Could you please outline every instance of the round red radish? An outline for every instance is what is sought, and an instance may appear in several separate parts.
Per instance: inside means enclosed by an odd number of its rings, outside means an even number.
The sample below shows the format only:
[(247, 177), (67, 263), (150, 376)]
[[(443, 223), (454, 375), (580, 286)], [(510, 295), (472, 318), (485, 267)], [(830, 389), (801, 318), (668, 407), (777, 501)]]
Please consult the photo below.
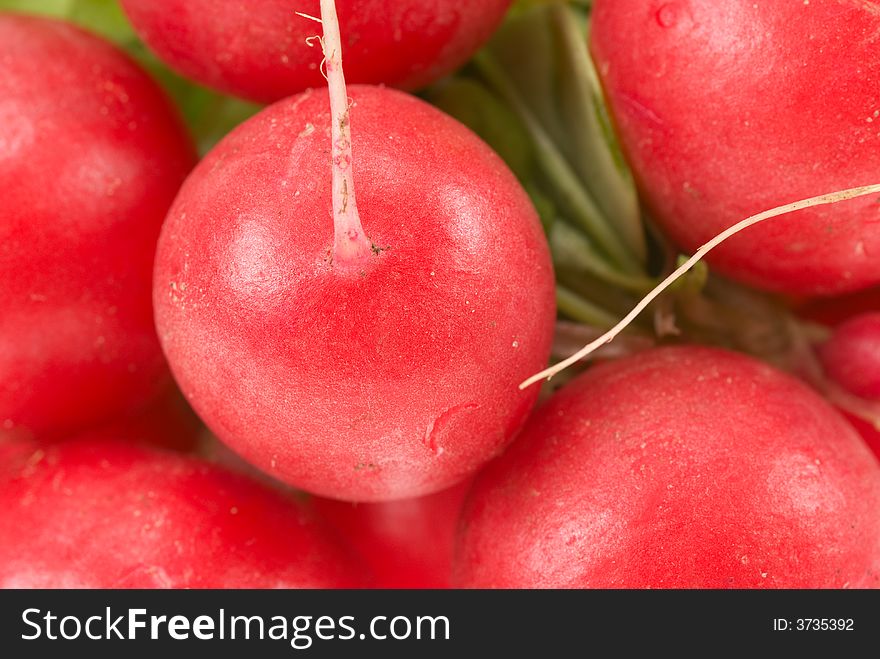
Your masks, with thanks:
[[(321, 25), (294, 12), (319, 17), (319, 0), (258, 0), (246, 3), (235, 0), (122, 0), (122, 4), (139, 34), (165, 62), (186, 76), (229, 93), (264, 102), (274, 101), (311, 87), (324, 87), (320, 70), (322, 56), (320, 47), (308, 48), (306, 40), (321, 33)], [(386, 84), (405, 89), (418, 89), (459, 67), (486, 41), (501, 21), (511, 0), (337, 0), (347, 59), (347, 72), (350, 83)]]
[(370, 501), (421, 496), (457, 484), (505, 446), (532, 407), (538, 389), (520, 392), (516, 384), (547, 364), (554, 319), (553, 274), (545, 238), (531, 202), (499, 158), (468, 129), (415, 97), (384, 88), (350, 88), (354, 183), (360, 218), (373, 247), (350, 262), (334, 258), (334, 220), (331, 212), (330, 115), (326, 91), (309, 91), (266, 109), (230, 134), (194, 170), (171, 209), (159, 242), (154, 293), (159, 336), (182, 390), (209, 427), (245, 458), (295, 487), (333, 498)]
[(0, 469), (0, 588), (321, 588), (359, 586), (360, 571), (329, 534), (311, 516), (305, 505), (234, 473), (181, 455), (149, 450), (118, 439), (111, 441), (85, 436), (81, 439), (35, 450)]
[(835, 328), (830, 339), (821, 346), (819, 352), (823, 366), (830, 378), (851, 394), (869, 400), (880, 401), (880, 312), (870, 312), (855, 316)]
[(847, 422), (818, 395), (793, 378), (745, 356), (709, 348), (681, 347), (660, 349), (597, 366), (567, 385), (533, 416), (515, 444), (479, 476), (465, 507), (457, 564), (457, 582), (467, 587), (796, 588), (877, 587), (880, 577), (880, 466)]
[(142, 406), (168, 384), (167, 368), (154, 332), (151, 302), (151, 275), (156, 242), (163, 217), (196, 156), (181, 123), (160, 89), (135, 64), (111, 45), (70, 25), (47, 19), (0, 13), (0, 193), (3, 199), (0, 221), (0, 429), (45, 435), (63, 433)]
[[(646, 201), (660, 225), (687, 251), (692, 251), (718, 233), (747, 216), (800, 199), (878, 182), (880, 167), (880, 63), (875, 40), (880, 31), (880, 15), (874, 2), (813, 1), (809, 2), (758, 2), (747, 0), (595, 0), (592, 13), (591, 46), (617, 131)], [(722, 273), (767, 289), (802, 294), (828, 294), (868, 287), (880, 283), (880, 208), (874, 195), (773, 219), (732, 238), (708, 259)]]
[(446, 490), (423, 497), (379, 503), (352, 503), (328, 499), (314, 498), (313, 504), (319, 514), (333, 526), (371, 569), (374, 579), (371, 585), (378, 588), (450, 588), (454, 543), (462, 504), (472, 482), (468, 480)]

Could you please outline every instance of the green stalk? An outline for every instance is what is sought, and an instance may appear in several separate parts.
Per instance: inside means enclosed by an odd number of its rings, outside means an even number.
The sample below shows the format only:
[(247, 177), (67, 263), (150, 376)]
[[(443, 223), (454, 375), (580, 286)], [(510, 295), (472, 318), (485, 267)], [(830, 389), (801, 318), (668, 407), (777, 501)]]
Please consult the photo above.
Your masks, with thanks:
[(557, 308), (559, 313), (581, 323), (602, 329), (606, 329), (614, 326), (619, 319), (595, 304), (588, 301), (562, 285), (557, 284), (556, 291)]
[(649, 277), (625, 274), (609, 266), (603, 258), (595, 249), (586, 236), (563, 220), (557, 218), (549, 232), (549, 240), (554, 262), (557, 266), (585, 272), (610, 285), (638, 295), (644, 295), (656, 285), (657, 281)]
[(571, 217), (578, 222), (614, 264), (625, 272), (638, 275), (642, 272), (639, 260), (609, 225), (596, 205), (582, 187), (577, 176), (518, 93), (502, 69), (487, 51), (483, 51), (474, 58), (475, 64), (486, 79), (507, 102), (520, 119), (533, 141), (537, 160), (547, 180)]
[(642, 263), (646, 260), (647, 249), (638, 200), (631, 174), (621, 158), (616, 156), (619, 150), (603, 124), (604, 100), (596, 72), (587, 48), (587, 28), (576, 11), (565, 5), (555, 3), (547, 10), (560, 46), (557, 59), (560, 67), (559, 78), (565, 82), (558, 87), (561, 102), (559, 108), (566, 128), (569, 158), (608, 223), (613, 225)]

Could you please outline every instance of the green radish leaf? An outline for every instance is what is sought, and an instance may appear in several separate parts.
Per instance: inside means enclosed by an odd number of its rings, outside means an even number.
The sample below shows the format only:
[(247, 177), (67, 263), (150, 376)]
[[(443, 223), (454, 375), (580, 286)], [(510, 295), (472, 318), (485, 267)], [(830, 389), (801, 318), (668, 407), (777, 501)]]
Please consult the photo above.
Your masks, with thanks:
[(545, 194), (536, 183), (530, 181), (523, 184), (530, 197), (541, 220), (545, 233), (549, 236), (558, 218), (559, 212), (555, 205), (548, 195)]
[(512, 85), (520, 94), (523, 101), (548, 135), (558, 144), (565, 141), (565, 131), (559, 119), (556, 104), (558, 80), (556, 74), (554, 35), (546, 7), (535, 6), (519, 15), (509, 18), (493, 38), (486, 50), (503, 70)]
[(0, 11), (7, 10), (48, 15), (58, 17), (66, 17), (71, 9), (79, 0), (0, 0)]
[[(706, 286), (709, 276), (709, 270), (704, 261), (699, 261), (689, 270), (671, 285), (668, 289), (678, 294), (686, 294), (690, 295), (699, 294)], [(689, 256), (678, 254), (676, 267), (680, 267), (688, 260)]]
[(560, 78), (567, 83), (559, 85), (559, 111), (566, 133), (567, 153), (573, 165), (603, 213), (620, 231), (629, 245), (644, 263), (647, 249), (638, 200), (632, 176), (619, 154), (619, 149), (603, 119), (605, 106), (597, 75), (587, 49), (588, 26), (579, 20), (577, 13), (561, 5), (549, 9), (557, 39), (557, 68)]
[(105, 37), (123, 46), (136, 39), (135, 34), (128, 22), (117, 0), (0, 0), (0, 11), (9, 10), (37, 14), (66, 19)]
[(644, 295), (656, 285), (656, 280), (645, 276), (626, 275), (611, 267), (593, 245), (585, 234), (561, 219), (554, 223), (548, 234), (554, 264), (572, 271), (587, 274), (614, 287), (639, 295)]
[[(582, 192), (607, 226), (636, 258), (641, 265), (647, 260), (646, 242), (637, 196), (631, 174), (624, 163), (608, 122), (601, 90), (587, 47), (587, 20), (582, 11), (560, 2), (534, 3), (509, 19), (489, 45), (486, 51), (524, 107), (531, 115), (551, 142), (554, 149), (574, 172)], [(590, 220), (591, 231), (607, 251), (614, 248), (595, 229), (598, 222)], [(585, 212), (588, 205), (579, 204)]]
[(426, 90), (423, 94), (426, 100), (457, 119), (476, 133), (497, 153), (502, 157), (517, 177), (524, 182), (530, 178), (534, 160), (528, 135), (515, 114), (491, 91), (483, 84), (474, 79), (458, 77), (446, 79)]
[(591, 8), (593, 0), (516, 0), (510, 10), (510, 15), (514, 15), (523, 11), (527, 11), (533, 7), (552, 4), (566, 3), (585, 10)]
[(613, 266), (629, 274), (641, 274), (644, 269), (637, 256), (629, 249), (624, 240), (609, 221), (604, 217), (586, 188), (553, 140), (524, 100), (505, 70), (495, 59), (490, 51), (484, 50), (473, 59), (480, 73), (512, 109), (522, 122), (532, 140), (540, 182), (543, 188), (552, 194), (561, 211), (582, 228), (596, 244)]

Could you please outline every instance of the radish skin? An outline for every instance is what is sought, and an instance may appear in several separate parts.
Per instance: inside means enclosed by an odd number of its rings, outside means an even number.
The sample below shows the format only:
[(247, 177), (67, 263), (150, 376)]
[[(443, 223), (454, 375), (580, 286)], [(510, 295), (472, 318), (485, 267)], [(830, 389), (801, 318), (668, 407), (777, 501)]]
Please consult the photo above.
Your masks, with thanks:
[[(688, 253), (744, 216), (824, 192), (874, 184), (880, 167), (880, 107), (877, 103), (876, 84), (880, 71), (875, 38), (880, 31), (880, 13), (873, 2), (754, 2), (750, 0), (595, 0), (591, 16), (591, 49), (621, 144), (652, 217)], [(802, 211), (749, 230), (720, 247), (708, 261), (719, 272), (764, 289), (804, 295), (833, 294), (865, 288), (880, 283), (878, 208), (875, 198), (862, 198), (831, 206)]]
[(465, 506), (456, 563), (456, 584), (467, 587), (614, 588), (850, 588), (880, 586), (880, 465), (846, 421), (817, 394), (797, 380), (748, 357), (715, 349), (685, 346), (657, 349), (596, 366), (571, 382), (533, 415), (521, 435), (504, 455), (481, 472)]
[(234, 131), (205, 158), (184, 185), (164, 225), (157, 255), (154, 296), (160, 338), (178, 383), (197, 412), (220, 439), (265, 471), (295, 487), (331, 498), (372, 501), (419, 496), (453, 486), (505, 447), (535, 402), (537, 391), (517, 392), (516, 383), (547, 364), (555, 314), (552, 266), (541, 225), (525, 193), (500, 159), (466, 128), (416, 98), (388, 89), (351, 85), (352, 171), (362, 225), (374, 247), (362, 268), (337, 268), (332, 255), (334, 229), (330, 167), (330, 115), (325, 93), (307, 92), (270, 107)]
[(833, 380), (851, 394), (870, 401), (880, 402), (880, 312), (871, 312), (855, 316), (835, 328), (829, 340), (820, 346), (819, 353), (826, 372)]
[(0, 430), (42, 437), (61, 436), (117, 416), (136, 413), (168, 386), (170, 379), (154, 329), (151, 301), (152, 267), (160, 225), (182, 181), (196, 160), (194, 150), (177, 114), (155, 83), (119, 50), (100, 39), (61, 21), (0, 13), (0, 61), (4, 61), (0, 89), (0, 271)]
[[(0, 504), (5, 512), (0, 517), (0, 588), (325, 588), (356, 587), (364, 583), (365, 573), (301, 503), (242, 476), (195, 459), (136, 446), (123, 437), (83, 436), (73, 441), (18, 453), (0, 468)], [(0, 442), (0, 455), (6, 457), (13, 453)]]
[(312, 503), (317, 511), (364, 560), (371, 570), (374, 580), (370, 583), (373, 588), (438, 589), (450, 588), (454, 545), (460, 513), (471, 483), (470, 479), (450, 488), (424, 497), (377, 503), (352, 503), (327, 499), (315, 498)]
[[(139, 35), (170, 66), (190, 78), (232, 94), (269, 103), (310, 88), (322, 88), (320, 48), (305, 48), (305, 41), (319, 33), (314, 22), (301, 18), (301, 14), (319, 17), (319, 0), (252, 0), (246, 3), (235, 0), (122, 0), (122, 4)], [(419, 89), (460, 67), (490, 37), (512, 2), (506, 0), (337, 0), (344, 47), (349, 56), (348, 78), (351, 83), (385, 84), (407, 90)]]

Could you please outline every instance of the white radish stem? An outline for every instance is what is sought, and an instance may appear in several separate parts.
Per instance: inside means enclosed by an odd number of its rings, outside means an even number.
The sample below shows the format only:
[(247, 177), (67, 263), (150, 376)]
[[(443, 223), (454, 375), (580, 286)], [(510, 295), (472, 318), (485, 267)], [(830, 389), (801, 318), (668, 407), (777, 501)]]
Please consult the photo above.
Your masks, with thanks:
[(343, 71), (340, 29), (334, 0), (320, 0), (321, 20), (323, 27), (323, 41), (324, 63), (328, 84), (331, 110), (332, 168), (332, 200), (334, 223), (333, 263), (341, 265), (347, 263), (358, 263), (371, 255), (371, 242), (365, 234), (357, 211), (352, 170), (352, 154), (350, 120), (350, 108)]
[(600, 347), (610, 342), (622, 331), (653, 301), (664, 291), (716, 247), (734, 235), (765, 220), (792, 212), (816, 206), (830, 204), (880, 192), (880, 184), (876, 184), (835, 192), (798, 201), (762, 212), (741, 221), (714, 237), (642, 299), (631, 312), (612, 328), (571, 356), (523, 381), (519, 386), (521, 390), (544, 379), (549, 379), (569, 366), (583, 359)]

